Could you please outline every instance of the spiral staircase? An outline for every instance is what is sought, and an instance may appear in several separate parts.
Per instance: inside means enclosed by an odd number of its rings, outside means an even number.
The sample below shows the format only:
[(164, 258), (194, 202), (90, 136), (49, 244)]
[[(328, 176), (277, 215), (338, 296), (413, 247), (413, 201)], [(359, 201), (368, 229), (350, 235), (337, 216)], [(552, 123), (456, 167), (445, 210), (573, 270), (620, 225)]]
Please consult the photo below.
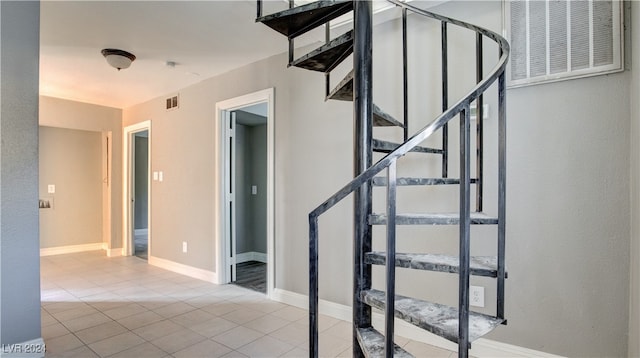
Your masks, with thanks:
[[(257, 22), (265, 24), (289, 39), (289, 66), (324, 73), (326, 81), (326, 99), (354, 102), (354, 179), (309, 214), (309, 355), (318, 357), (318, 218), (347, 196), (354, 195), (354, 233), (353, 356), (379, 357), (408, 356), (412, 355), (394, 343), (395, 317), (456, 343), (460, 357), (466, 357), (472, 342), (506, 322), (504, 311), (505, 281), (507, 274), (505, 268), (506, 132), (505, 70), (509, 52), (508, 42), (498, 34), (471, 24), (436, 14), (397, 0), (387, 0), (402, 10), (403, 88), (403, 120), (398, 120), (373, 103), (372, 38), (373, 14), (371, 1), (321, 0), (297, 6), (290, 0), (288, 9), (264, 16), (262, 1), (257, 0)], [(442, 88), (441, 98), (442, 113), (425, 126), (414, 133), (409, 133), (408, 113), (407, 14), (416, 14), (419, 18), (440, 23)], [(396, 294), (396, 267), (414, 270), (426, 270), (458, 275), (458, 306), (454, 307)], [(461, 98), (449, 105), (448, 30), (452, 26), (466, 28), (476, 41), (476, 84)], [(396, 253), (397, 225), (454, 225), (459, 227), (459, 256), (424, 253)], [(493, 85), (497, 86), (498, 137), (496, 216), (483, 213), (484, 155), (483, 105), (485, 92)], [(459, 195), (451, 199), (459, 204), (459, 211), (452, 213), (397, 213), (397, 190), (406, 186), (448, 186), (459, 185)], [(496, 278), (495, 316), (471, 311), (469, 305), (470, 274)], [(440, 156), (443, 170), (432, 178), (397, 177), (397, 164), (409, 152), (427, 156)], [(495, 225), (497, 229), (496, 256), (471, 256), (471, 225)], [(299, 58), (294, 58), (294, 38), (325, 25), (326, 40), (323, 45)], [(449, 178), (449, 121), (459, 117), (459, 178)], [(495, 42), (499, 51), (496, 64), (487, 74), (483, 73), (483, 43), (485, 39)], [(330, 35), (330, 21), (349, 13), (353, 13), (353, 29), (332, 39)], [(373, 127), (396, 127), (403, 132), (404, 143), (395, 143), (373, 138)], [(332, 71), (353, 54), (353, 69), (332, 90), (330, 76)], [(375, 224), (386, 227), (386, 251), (372, 251), (372, 228)], [(386, 213), (373, 213), (374, 187), (386, 187)], [(372, 289), (372, 265), (383, 265), (385, 269), (385, 291)], [(385, 317), (384, 331), (380, 332), (372, 327), (372, 308), (382, 311)], [(471, 149), (471, 117), (473, 104), (476, 109), (476, 148)], [(440, 149), (422, 145), (426, 139), (437, 135), (442, 137)], [(384, 157), (373, 164), (373, 152), (385, 153)], [(475, 154), (475, 174), (471, 173), (471, 156)], [(472, 184), (475, 189), (475, 206), (472, 211)]]

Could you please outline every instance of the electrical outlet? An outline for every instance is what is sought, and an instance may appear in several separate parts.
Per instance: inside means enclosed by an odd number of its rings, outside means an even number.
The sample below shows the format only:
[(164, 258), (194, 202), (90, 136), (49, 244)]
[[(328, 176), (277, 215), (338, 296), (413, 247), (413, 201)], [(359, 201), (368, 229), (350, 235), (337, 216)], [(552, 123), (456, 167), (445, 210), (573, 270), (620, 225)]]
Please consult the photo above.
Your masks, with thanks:
[(183, 242), (182, 245), (182, 249), (183, 253), (187, 253), (187, 242)]
[(480, 307), (485, 307), (484, 298), (484, 287), (480, 286), (470, 286), (469, 299), (469, 303), (471, 306)]

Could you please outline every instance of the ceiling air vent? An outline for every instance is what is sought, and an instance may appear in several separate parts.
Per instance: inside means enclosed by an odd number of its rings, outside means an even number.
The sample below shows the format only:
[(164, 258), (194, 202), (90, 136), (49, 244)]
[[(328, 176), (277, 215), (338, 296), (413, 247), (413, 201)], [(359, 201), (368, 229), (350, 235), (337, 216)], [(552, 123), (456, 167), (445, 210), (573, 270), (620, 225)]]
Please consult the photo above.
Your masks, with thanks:
[(166, 110), (173, 110), (179, 108), (179, 95), (176, 94), (176, 95), (166, 98), (165, 104), (166, 102)]

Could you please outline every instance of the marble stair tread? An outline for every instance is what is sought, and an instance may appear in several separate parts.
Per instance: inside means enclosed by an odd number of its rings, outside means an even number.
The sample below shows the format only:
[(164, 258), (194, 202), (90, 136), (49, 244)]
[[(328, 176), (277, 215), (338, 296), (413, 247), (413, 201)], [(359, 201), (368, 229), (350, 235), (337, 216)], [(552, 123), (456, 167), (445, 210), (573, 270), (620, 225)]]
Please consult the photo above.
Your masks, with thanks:
[(320, 47), (292, 62), (289, 66), (293, 66), (309, 70), (322, 72), (326, 73), (332, 70), (353, 52), (353, 30), (352, 30), (332, 40), (328, 43)]
[[(452, 273), (459, 273), (459, 257), (451, 255), (435, 254), (407, 253), (396, 253), (395, 266), (403, 268)], [(497, 277), (497, 257), (493, 256), (472, 256), (470, 259), (470, 271), (471, 275), (491, 277)], [(365, 263), (377, 265), (386, 265), (386, 252), (374, 251), (365, 254)]]
[[(361, 328), (357, 329), (357, 338), (361, 348), (366, 358), (380, 358), (385, 357), (385, 346), (384, 335), (371, 327), (366, 328)], [(412, 355), (397, 345), (394, 344), (394, 357), (407, 358), (413, 358), (413, 355)]]
[[(440, 304), (403, 296), (395, 295), (395, 316), (423, 329), (456, 343), (458, 343), (458, 311), (456, 308)], [(475, 312), (470, 312), (469, 317), (469, 342), (472, 342), (490, 332), (498, 326), (503, 323), (503, 319)], [(385, 292), (372, 289), (361, 292), (360, 299), (365, 303), (371, 306), (384, 311), (386, 303), (386, 299)]]
[[(382, 140), (374, 139), (372, 141), (373, 150), (377, 152), (384, 153), (389, 153), (396, 149), (400, 144)], [(410, 150), (410, 152), (419, 153), (442, 154), (444, 150), (418, 146), (417, 146)]]
[[(412, 213), (410, 214), (398, 214), (396, 217), (396, 224), (401, 225), (458, 225), (460, 221), (459, 213), (434, 213), (424, 214), (425, 213), (416, 214)], [(471, 224), (478, 225), (489, 225), (498, 223), (498, 219), (482, 213), (473, 212), (471, 215)], [(369, 216), (369, 225), (383, 225), (387, 223), (387, 218), (386, 214), (373, 214)]]
[(272, 14), (267, 15), (257, 18), (255, 22), (260, 22), (270, 27), (274, 30), (290, 38), (296, 37), (344, 14), (345, 14), (353, 9), (353, 0), (322, 0), (299, 6)]
[[(400, 177), (396, 179), (398, 186), (411, 186), (434, 185), (456, 185), (460, 184), (460, 180), (456, 178), (426, 178), (404, 177)], [(387, 186), (388, 180), (386, 176), (377, 176), (372, 179), (372, 185), (378, 187), (383, 186)], [(470, 180), (472, 184), (476, 182), (475, 178)]]

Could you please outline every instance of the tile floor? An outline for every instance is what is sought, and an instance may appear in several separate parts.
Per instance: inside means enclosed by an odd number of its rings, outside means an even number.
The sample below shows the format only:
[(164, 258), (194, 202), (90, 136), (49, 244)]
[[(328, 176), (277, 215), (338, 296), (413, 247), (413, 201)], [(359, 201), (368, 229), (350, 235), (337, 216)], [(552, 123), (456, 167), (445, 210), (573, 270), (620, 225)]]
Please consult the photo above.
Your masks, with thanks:
[[(42, 333), (47, 349), (46, 357), (162, 357), (308, 357), (307, 340), (307, 314), (305, 310), (266, 299), (264, 295), (232, 285), (216, 285), (148, 265), (146, 261), (136, 257), (107, 258), (102, 251), (41, 257), (42, 314)], [(320, 316), (320, 355), (324, 357), (351, 357), (350, 323), (326, 316)], [(418, 342), (400, 338), (397, 342), (418, 357), (453, 357), (455, 353)]]

